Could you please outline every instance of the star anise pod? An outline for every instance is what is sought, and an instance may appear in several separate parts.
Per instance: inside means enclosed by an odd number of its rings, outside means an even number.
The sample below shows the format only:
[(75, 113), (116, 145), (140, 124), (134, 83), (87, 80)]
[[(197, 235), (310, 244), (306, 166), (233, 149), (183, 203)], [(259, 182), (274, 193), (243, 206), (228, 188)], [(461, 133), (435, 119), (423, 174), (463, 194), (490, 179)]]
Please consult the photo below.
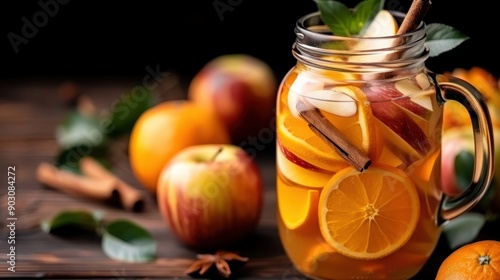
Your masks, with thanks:
[(197, 257), (198, 260), (193, 263), (185, 272), (186, 274), (191, 275), (196, 273), (200, 276), (205, 275), (211, 268), (215, 268), (220, 276), (227, 278), (231, 275), (232, 271), (229, 263), (234, 261), (242, 263), (243, 262), (247, 262), (249, 258), (239, 256), (235, 253), (227, 251), (218, 251), (214, 254), (198, 254)]

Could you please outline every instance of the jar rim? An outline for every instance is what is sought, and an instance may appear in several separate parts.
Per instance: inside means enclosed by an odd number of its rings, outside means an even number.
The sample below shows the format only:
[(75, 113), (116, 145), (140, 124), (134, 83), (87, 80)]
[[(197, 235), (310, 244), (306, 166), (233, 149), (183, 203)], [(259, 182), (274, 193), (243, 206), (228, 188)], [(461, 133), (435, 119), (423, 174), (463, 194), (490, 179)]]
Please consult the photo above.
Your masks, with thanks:
[[(330, 29), (324, 23), (321, 18), (319, 10), (305, 15), (298, 19), (296, 23), (296, 30), (295, 32), (298, 38), (305, 36), (313, 36), (319, 39), (326, 40), (362, 40), (373, 41), (383, 39), (394, 39), (401, 38), (410, 37), (423, 30), (425, 30), (425, 22), (422, 21), (415, 30), (403, 34), (388, 36), (371, 37), (351, 36), (350, 37), (337, 35), (332, 34)], [(396, 19), (402, 21), (406, 14), (402, 12), (392, 10), (388, 10)], [(316, 27), (318, 31), (310, 30), (311, 27)], [(318, 32), (320, 30), (323, 32)], [(398, 22), (399, 24), (402, 22)]]
[[(399, 35), (376, 37), (346, 36), (333, 35), (330, 29), (322, 20), (319, 11), (302, 16), (297, 22), (295, 30), (296, 39), (292, 47), (292, 55), (300, 62), (311, 67), (337, 71), (365, 74), (377, 74), (384, 73), (385, 77), (399, 75), (403, 72), (409, 72), (421, 71), (425, 66), (425, 62), (429, 55), (429, 47), (425, 44), (426, 38), (425, 22), (421, 22), (415, 30)], [(401, 24), (406, 14), (390, 10), (396, 21)]]

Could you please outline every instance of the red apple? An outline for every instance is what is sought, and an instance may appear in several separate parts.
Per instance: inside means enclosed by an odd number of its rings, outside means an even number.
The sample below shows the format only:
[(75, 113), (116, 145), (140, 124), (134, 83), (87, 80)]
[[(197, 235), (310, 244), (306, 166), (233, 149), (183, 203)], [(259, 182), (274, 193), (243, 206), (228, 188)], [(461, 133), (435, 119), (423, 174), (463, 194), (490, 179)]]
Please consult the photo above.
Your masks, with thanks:
[(217, 57), (206, 64), (193, 78), (188, 88), (188, 98), (200, 103), (216, 112), (226, 125), (234, 143), (239, 143), (250, 137), (255, 137), (261, 128), (269, 128), (273, 116), (277, 89), (277, 82), (271, 67), (263, 61), (253, 56), (242, 54), (230, 54)]
[(258, 166), (244, 150), (237, 146), (209, 144), (203, 145), (191, 146), (182, 150), (166, 165), (161, 174), (158, 183), (157, 197), (159, 210), (164, 220), (178, 239), (189, 247), (197, 249), (220, 249), (225, 246), (229, 246), (246, 238), (256, 229), (263, 207), (263, 181)]
[(463, 151), (474, 153), (474, 146), (472, 129), (468, 127), (461, 127), (459, 128), (452, 128), (445, 131), (442, 138), (441, 175), (442, 173), (442, 189), (445, 194), (449, 196), (454, 196), (460, 194), (463, 190), (458, 185), (456, 179), (455, 160), (458, 154)]
[[(442, 177), (442, 189), (444, 193), (450, 196), (456, 195), (463, 191), (458, 184), (456, 180), (455, 160), (460, 152), (469, 152), (474, 154), (474, 140), (472, 126), (462, 126), (447, 129), (443, 132), (442, 143), (441, 169)], [(500, 178), (500, 168), (499, 164), (500, 160), (500, 149), (496, 148), (500, 146), (500, 128), (493, 127), (494, 145), (494, 153), (495, 169), (493, 186)], [(492, 205), (494, 209), (499, 210), (500, 192), (497, 192), (495, 200), (495, 205)]]

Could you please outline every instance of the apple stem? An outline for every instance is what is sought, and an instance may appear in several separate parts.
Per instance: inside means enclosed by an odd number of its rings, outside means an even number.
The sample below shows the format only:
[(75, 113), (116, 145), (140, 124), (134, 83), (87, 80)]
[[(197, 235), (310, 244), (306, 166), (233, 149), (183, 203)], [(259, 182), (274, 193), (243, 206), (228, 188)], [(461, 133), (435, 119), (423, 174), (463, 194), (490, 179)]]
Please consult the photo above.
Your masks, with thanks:
[(219, 148), (216, 152), (212, 157), (210, 161), (211, 162), (215, 161), (218, 155), (222, 152), (223, 148), (224, 147), (219, 147)]

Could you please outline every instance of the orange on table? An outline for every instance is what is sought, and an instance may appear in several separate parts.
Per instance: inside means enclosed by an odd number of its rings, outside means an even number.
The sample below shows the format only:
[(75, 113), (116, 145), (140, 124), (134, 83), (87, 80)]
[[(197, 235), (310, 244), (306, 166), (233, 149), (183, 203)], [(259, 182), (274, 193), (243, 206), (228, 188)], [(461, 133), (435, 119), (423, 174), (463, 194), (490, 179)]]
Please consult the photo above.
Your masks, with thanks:
[(471, 119), (468, 112), (466, 108), (458, 102), (453, 100), (449, 100), (444, 106), (443, 111), (443, 130), (447, 130), (453, 127), (469, 126), (472, 127)]
[(451, 75), (455, 76), (464, 80), (470, 83), (479, 90), (485, 99), (486, 101), (495, 96), (500, 95), (500, 90), (497, 78), (491, 73), (481, 67), (475, 66), (467, 70), (462, 68), (458, 68), (454, 69)]
[[(346, 161), (321, 139), (308, 127), (308, 123), (302, 119), (294, 117), (288, 110), (280, 113), (277, 123), (278, 137), (280, 142), (284, 147), (297, 156), (313, 165), (323, 169), (335, 172), (345, 167)], [(341, 86), (332, 88), (332, 90), (343, 92), (356, 100), (357, 112), (354, 116), (348, 117), (344, 117), (336, 116), (330, 113), (322, 112), (325, 117), (344, 135), (349, 142), (366, 152), (373, 161), (378, 157), (382, 149), (377, 141), (375, 131), (374, 120), (369, 103), (363, 91), (355, 86)]]
[(448, 256), (441, 264), (437, 273), (436, 280), (447, 280), (452, 279), (469, 280), (491, 280), (500, 279), (500, 242), (495, 240), (483, 240), (467, 244), (457, 249)]
[(210, 111), (191, 101), (183, 100), (172, 100), (163, 102), (147, 110), (141, 115), (135, 124), (131, 133), (129, 141), (129, 154), (131, 167), (133, 172), (140, 183), (148, 190), (152, 193), (155, 193), (158, 179), (160, 173), (165, 164), (177, 153), (184, 148), (194, 145), (201, 144), (230, 144), (230, 137), (227, 130), (220, 120)]
[(417, 225), (420, 213), (420, 202), (415, 186), (408, 176), (402, 171), (394, 167), (382, 165), (373, 165), (361, 173), (353, 167), (347, 167), (334, 175), (322, 191), (319, 202), (319, 223), (321, 232), (326, 241), (338, 252), (349, 257), (367, 260), (381, 258), (395, 251), (404, 245), (412, 235)]
[[(449, 72), (445, 73), (467, 81), (471, 84), (480, 92), (487, 104), (489, 109), (492, 122), (494, 126), (500, 126), (500, 81), (491, 73), (482, 67), (474, 66), (469, 69), (459, 68), (454, 69), (451, 73)], [(448, 101), (445, 110), (443, 128), (447, 128), (447, 126), (452, 125), (458, 126), (460, 124), (471, 125), (467, 111), (462, 106), (458, 105), (448, 106)], [(455, 106), (460, 107), (458, 111), (454, 108)], [(449, 113), (446, 112), (447, 107), (453, 107), (448, 109)], [(465, 122), (459, 121), (465, 118)]]

